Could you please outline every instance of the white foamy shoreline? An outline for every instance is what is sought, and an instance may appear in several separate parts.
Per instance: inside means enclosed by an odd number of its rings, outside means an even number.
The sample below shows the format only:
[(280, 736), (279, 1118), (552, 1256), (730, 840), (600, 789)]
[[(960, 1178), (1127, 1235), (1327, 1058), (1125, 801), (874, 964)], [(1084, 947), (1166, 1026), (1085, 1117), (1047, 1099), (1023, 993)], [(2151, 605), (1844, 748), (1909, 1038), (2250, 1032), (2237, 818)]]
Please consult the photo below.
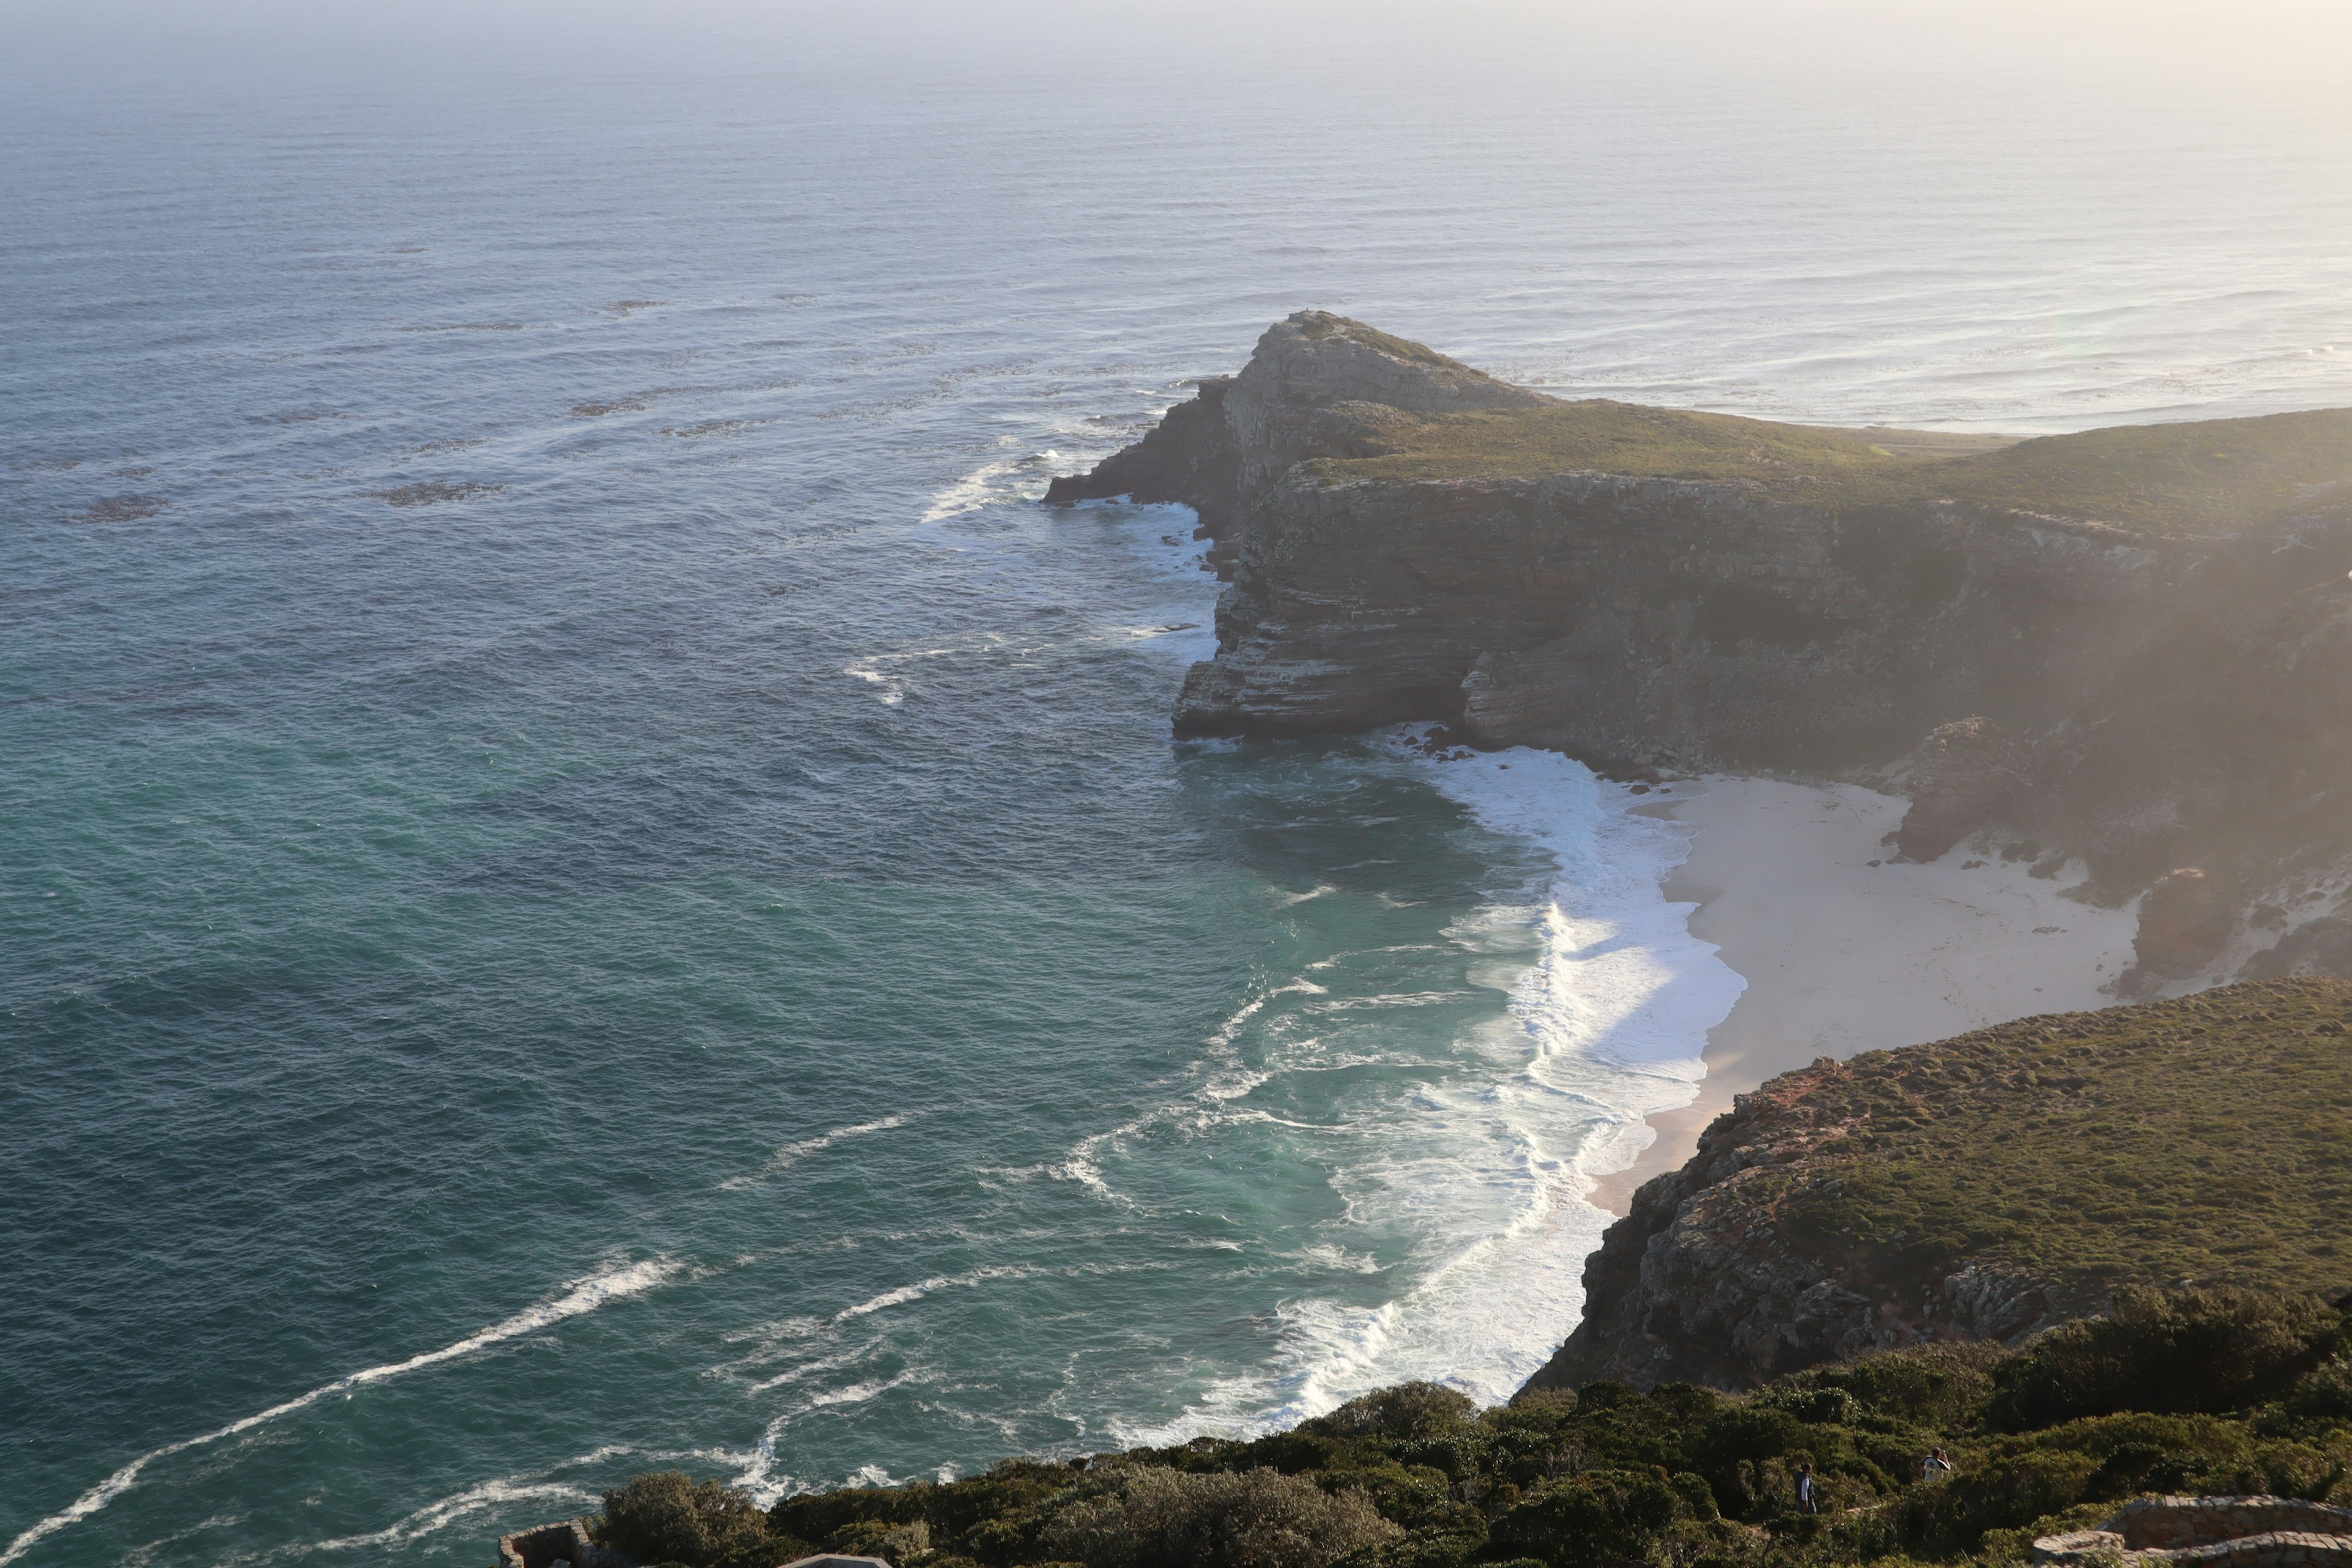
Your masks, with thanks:
[(1509, 1005), (1527, 1059), (1494, 1093), (1495, 1110), (1525, 1145), (1526, 1199), (1507, 1233), (1481, 1239), (1450, 1268), (1460, 1280), (1427, 1279), (1415, 1293), (1456, 1295), (1439, 1331), (1456, 1350), (1454, 1363), (1437, 1375), (1487, 1403), (1506, 1398), (1547, 1359), (1582, 1313), (1582, 1265), (1612, 1217), (1588, 1201), (1595, 1179), (1633, 1161), (1650, 1140), (1647, 1121), (1691, 1101), (1706, 1071), (1702, 1053), (1708, 1033), (1733, 1011), (1744, 982), (1688, 924), (1693, 906), (1671, 902), (1661, 890), (1687, 854), (1688, 830), (1634, 812), (1638, 797), (1559, 753), (1517, 749), (1426, 763), (1430, 780), (1487, 828), (1540, 846), (1559, 865), (1527, 909), (1492, 912), (1531, 921), (1540, 941), (1536, 959), (1512, 984)]
[[(2081, 867), (2069, 865), (2056, 879), (1960, 847), (1933, 864), (1895, 864), (1882, 843), (1908, 804), (1901, 798), (1853, 785), (1722, 775), (1679, 781), (1637, 795), (1557, 753), (1515, 749), (1432, 763), (1432, 779), (1488, 827), (1543, 846), (1561, 869), (1538, 914), (1543, 948), (1514, 989), (1511, 1006), (1534, 1047), (1521, 1080), (1538, 1089), (1580, 1095), (1603, 1115), (1552, 1163), (1561, 1178), (1551, 1194), (1554, 1213), (1529, 1216), (1529, 1237), (1559, 1249), (1514, 1284), (1524, 1337), (1541, 1342), (1539, 1363), (1581, 1315), (1583, 1262), (1641, 1183), (1684, 1163), (1700, 1133), (1734, 1097), (1825, 1055), (1841, 1060), (1864, 1051), (1939, 1039), (2011, 1018), (2111, 1005), (2099, 989), (2128, 964), (2136, 920), (2132, 910), (2100, 909), (2065, 897)], [(1534, 1345), (1486, 1356), (1445, 1380), (1486, 1397)]]
[(1964, 844), (1931, 864), (1895, 863), (1880, 841), (1902, 820), (1906, 801), (1859, 786), (1715, 775), (1675, 784), (1633, 808), (1692, 833), (1687, 857), (1664, 885), (1663, 898), (1690, 910), (1689, 930), (1748, 981), (1738, 1003), (1707, 1035), (1705, 1075), (1690, 1102), (1650, 1117), (1654, 1137), (1627, 1165), (1597, 1173), (1592, 1201), (1622, 1214), (1639, 1183), (1683, 1164), (1707, 1122), (1759, 1083), (1819, 1058), (1935, 1040), (2018, 1017), (2112, 1005), (2099, 989), (2129, 964), (2135, 910), (2102, 909), (2063, 896), (2084, 873), (2074, 864), (2052, 879), (2032, 877), (2027, 864), (1977, 855)]

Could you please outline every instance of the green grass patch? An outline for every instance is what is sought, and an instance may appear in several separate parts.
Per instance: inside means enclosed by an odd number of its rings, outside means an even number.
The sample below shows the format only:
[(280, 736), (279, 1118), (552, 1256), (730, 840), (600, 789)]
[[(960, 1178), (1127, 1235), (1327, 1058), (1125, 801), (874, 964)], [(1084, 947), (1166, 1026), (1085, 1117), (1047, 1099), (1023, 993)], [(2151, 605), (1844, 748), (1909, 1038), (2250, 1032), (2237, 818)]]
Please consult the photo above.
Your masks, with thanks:
[(1809, 1111), (1852, 1129), (1793, 1173), (1778, 1203), (1785, 1239), (1892, 1284), (1927, 1280), (1973, 1257), (2013, 1262), (2052, 1280), (2095, 1288), (2119, 1279), (2314, 1289), (2352, 1288), (2352, 985), (2314, 979), (2228, 986), (2173, 1002), (2031, 1019), (1930, 1045), (1864, 1054), (1805, 1094)]
[(2199, 536), (2231, 532), (2299, 513), (2352, 505), (2352, 409), (2105, 429), (2021, 441), (2000, 448), (1946, 456), (1934, 442), (1895, 432), (1841, 431), (1594, 400), (1426, 416), (1393, 412), (1374, 422), (1367, 444), (1387, 450), (1359, 458), (1320, 459), (1313, 470), (1329, 480), (1532, 479), (1573, 470), (1745, 484), (1778, 499), (1839, 509), (1949, 500), (2119, 524), (2165, 535)]

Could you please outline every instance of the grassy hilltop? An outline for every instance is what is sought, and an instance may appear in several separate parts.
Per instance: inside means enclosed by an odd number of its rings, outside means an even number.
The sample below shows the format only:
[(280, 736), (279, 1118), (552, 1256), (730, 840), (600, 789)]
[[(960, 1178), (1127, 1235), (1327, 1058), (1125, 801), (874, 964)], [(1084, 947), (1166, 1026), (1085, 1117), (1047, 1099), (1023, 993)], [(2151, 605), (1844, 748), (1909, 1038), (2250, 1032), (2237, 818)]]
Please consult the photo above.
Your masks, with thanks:
[(2352, 409), (2111, 428), (2018, 441), (1926, 437), (1899, 431), (1836, 430), (1590, 399), (1539, 406), (1423, 416), (1391, 410), (1365, 422), (1370, 456), (1318, 460), (1312, 471), (1330, 479), (1535, 479), (1573, 470), (1748, 484), (1778, 499), (1833, 507), (1906, 504), (1945, 499), (2127, 525), (2150, 533), (2192, 537), (2225, 534), (2310, 510), (2339, 509), (2352, 501)]
[[(651, 1563), (765, 1568), (819, 1549), (884, 1556), (899, 1568), (1828, 1568), (1828, 1564), (2021, 1561), (2032, 1535), (2081, 1526), (2146, 1491), (2266, 1492), (2352, 1504), (2352, 986), (2325, 980), (2237, 985), (2175, 1002), (2041, 1018), (1789, 1075), (1751, 1098), (1768, 1134), (1801, 1147), (1799, 1161), (1761, 1168), (1755, 1232), (1888, 1303), (1958, 1259), (1989, 1258), (2096, 1289), (2109, 1313), (2067, 1323), (2020, 1347), (1932, 1342), (1782, 1377), (1746, 1394), (1670, 1382), (1646, 1394), (1617, 1381), (1524, 1392), (1512, 1407), (1476, 1413), (1462, 1395), (1426, 1384), (1390, 1389), (1282, 1434), (1055, 1462), (1015, 1458), (969, 1480), (801, 1494), (762, 1512), (746, 1496), (673, 1472), (640, 1477), (607, 1497), (604, 1540)], [(1802, 1461), (1819, 1477), (1825, 1512), (1797, 1512), (1790, 1477)], [(1924, 1481), (1919, 1460), (1941, 1446), (1958, 1464), (1952, 1479)]]
[(1586, 1265), (1584, 1321), (1530, 1386), (1575, 1386), (1595, 1378), (1704, 1382), (1731, 1388), (1875, 1348), (1960, 1337), (2000, 1339), (2103, 1310), (2119, 1287), (2226, 1286), (2337, 1293), (2352, 1286), (2352, 988), (2328, 979), (2243, 983), (2168, 1002), (2021, 1019), (1950, 1039), (1814, 1064), (1768, 1081), (1711, 1126), (1684, 1168), (1644, 1186)]
[(2318, 978), (2227, 986), (2162, 1004), (2030, 1018), (1937, 1043), (1864, 1054), (1805, 1080), (1801, 1105), (1826, 1137), (1759, 1201), (1785, 1241), (1895, 1283), (1987, 1257), (2067, 1284), (2123, 1280), (2331, 1290), (2352, 1287), (2352, 984)]

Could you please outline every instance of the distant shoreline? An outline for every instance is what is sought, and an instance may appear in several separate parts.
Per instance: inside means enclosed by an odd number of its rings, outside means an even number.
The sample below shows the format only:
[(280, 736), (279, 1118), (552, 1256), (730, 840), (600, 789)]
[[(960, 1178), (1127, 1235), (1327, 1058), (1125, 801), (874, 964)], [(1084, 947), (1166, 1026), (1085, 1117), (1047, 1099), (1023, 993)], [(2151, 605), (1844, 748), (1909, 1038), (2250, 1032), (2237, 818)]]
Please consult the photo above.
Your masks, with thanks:
[(1685, 1164), (1706, 1125), (1740, 1094), (1811, 1060), (1944, 1038), (2015, 1017), (2114, 1005), (2098, 989), (2129, 964), (2136, 918), (2131, 909), (2105, 910), (2063, 897), (2060, 889), (2082, 879), (2079, 866), (2052, 879), (2031, 877), (2028, 863), (1975, 852), (1965, 843), (1933, 864), (1894, 864), (1879, 840), (1901, 819), (1906, 801), (1856, 785), (1801, 784), (1765, 778), (1712, 775), (1670, 787), (1670, 798), (1632, 809), (1695, 828), (1688, 858), (1663, 884), (1668, 900), (1693, 904), (1690, 932), (1713, 944), (1748, 987), (1704, 1047), (1705, 1076), (1691, 1103), (1648, 1118), (1656, 1138), (1624, 1168), (1598, 1176), (1586, 1197), (1597, 1207), (1622, 1216), (1641, 1184)]

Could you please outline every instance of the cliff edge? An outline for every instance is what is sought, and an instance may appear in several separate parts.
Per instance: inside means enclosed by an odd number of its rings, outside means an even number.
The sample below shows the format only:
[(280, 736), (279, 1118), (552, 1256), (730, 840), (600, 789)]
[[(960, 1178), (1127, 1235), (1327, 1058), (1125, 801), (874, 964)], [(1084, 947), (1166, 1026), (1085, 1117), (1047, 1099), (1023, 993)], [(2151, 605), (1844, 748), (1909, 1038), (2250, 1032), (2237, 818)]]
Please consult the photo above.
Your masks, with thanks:
[(2307, 979), (2224, 986), (2178, 1001), (2026, 1019), (1948, 1040), (1830, 1061), (1771, 1080), (1716, 1121), (1685, 1167), (1644, 1184), (1586, 1265), (1584, 1320), (1526, 1389), (1574, 1388), (1601, 1378), (1644, 1387), (1684, 1381), (1736, 1388), (1870, 1352), (1941, 1341), (2018, 1342), (2049, 1326), (2106, 1310), (2120, 1286), (2243, 1286), (2340, 1291), (2352, 1279), (2352, 984)]
[(1173, 716), (1179, 736), (1294, 736), (1436, 720), (1472, 745), (1556, 748), (1603, 769), (1783, 770), (1906, 789), (1916, 804), (1895, 851), (1931, 859), (1965, 844), (2087, 870), (2081, 896), (2116, 903), (2191, 869), (2200, 907), (2176, 909), (2122, 990), (2137, 995), (2226, 973), (2352, 973), (2352, 409), (2113, 429), (2012, 442), (1822, 428), (1532, 393), (1347, 318), (1303, 311), (1269, 330), (1239, 375), (1205, 384), (1139, 443), (1052, 489), (1053, 502), (1122, 494), (1196, 506), (1223, 574), (1216, 656), (1190, 672)]

